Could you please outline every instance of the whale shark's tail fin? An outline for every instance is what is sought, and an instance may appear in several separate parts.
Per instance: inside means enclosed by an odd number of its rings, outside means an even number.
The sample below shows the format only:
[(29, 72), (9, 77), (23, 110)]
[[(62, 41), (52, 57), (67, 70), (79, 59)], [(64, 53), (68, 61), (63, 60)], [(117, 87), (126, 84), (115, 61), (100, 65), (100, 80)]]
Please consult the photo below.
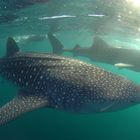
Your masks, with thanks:
[(52, 33), (48, 33), (48, 38), (51, 44), (53, 49), (53, 53), (58, 54), (59, 54), (59, 55), (63, 53), (64, 46), (62, 44)]
[(8, 123), (8, 122), (13, 120), (25, 113), (28, 112), (35, 110), (35, 109), (47, 106), (47, 104), (48, 104), (46, 100), (45, 100), (41, 97), (34, 95), (30, 95), (29, 93), (29, 95), (24, 93), (20, 93), (20, 94), (8, 103), (2, 107), (0, 109), (0, 126), (5, 124)]
[(98, 48), (96, 49), (104, 47), (109, 47), (109, 46), (103, 39), (98, 36), (95, 36), (93, 41), (94, 41), (92, 46), (90, 47), (93, 49), (95, 49)]
[(6, 50), (7, 48), (6, 53), (5, 57), (9, 57), (14, 55), (15, 53), (19, 52), (19, 48), (15, 41), (12, 37), (9, 37), (7, 41), (7, 45), (5, 46), (7, 47)]

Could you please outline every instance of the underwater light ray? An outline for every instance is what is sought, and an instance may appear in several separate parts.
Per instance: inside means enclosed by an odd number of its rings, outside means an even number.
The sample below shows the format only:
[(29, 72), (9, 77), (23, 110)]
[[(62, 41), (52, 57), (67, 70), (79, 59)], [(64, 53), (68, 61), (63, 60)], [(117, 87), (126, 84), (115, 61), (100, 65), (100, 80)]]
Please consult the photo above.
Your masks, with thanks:
[(133, 7), (140, 7), (140, 0), (125, 0), (129, 3), (132, 4)]

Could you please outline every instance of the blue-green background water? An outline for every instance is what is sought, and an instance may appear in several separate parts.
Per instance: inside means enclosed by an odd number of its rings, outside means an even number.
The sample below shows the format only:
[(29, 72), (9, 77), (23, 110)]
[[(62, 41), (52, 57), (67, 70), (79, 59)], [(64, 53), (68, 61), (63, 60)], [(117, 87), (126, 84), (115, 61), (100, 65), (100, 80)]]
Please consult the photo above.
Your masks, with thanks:
[[(139, 35), (140, 27), (140, 7), (137, 2), (137, 6), (130, 0), (126, 1), (118, 0), (51, 0), (45, 3), (36, 3), (32, 5), (20, 8), (15, 7), (17, 1), (15, 0), (7, 1), (9, 0), (0, 0), (0, 52), (1, 58), (5, 53), (6, 40), (10, 36), (14, 37), (23, 52), (35, 51), (38, 52), (51, 52), (51, 46), (48, 39), (40, 41), (27, 42), (24, 37), (34, 34), (37, 35), (46, 35), (51, 29), (59, 40), (64, 44), (65, 48), (73, 48), (74, 44), (79, 44), (84, 47), (89, 47), (93, 42), (93, 38), (95, 35), (99, 35), (109, 43), (115, 46), (119, 46), (129, 48), (140, 49), (140, 39)], [(41, 109), (27, 114), (5, 126), (0, 127), (0, 139), (3, 140), (29, 140), (78, 140), (140, 140), (140, 105), (118, 112), (98, 114), (88, 115), (83, 115), (71, 114), (50, 109)], [(93, 63), (113, 72), (127, 77), (135, 82), (140, 84), (140, 73), (124, 69), (119, 70), (115, 67), (110, 65), (92, 62), (86, 58), (82, 57), (75, 57), (89, 63)], [(17, 92), (17, 87), (13, 86), (12, 83), (2, 79), (0, 83), (0, 105), (2, 105), (10, 100)], [(4, 15), (11, 17), (15, 15), (17, 16), (13, 19), (9, 18), (5, 21)], [(66, 17), (58, 18), (53, 16), (61, 16), (63, 15), (67, 15)], [(70, 54), (66, 53), (62, 55), (74, 57)], [(28, 1), (20, 0), (20, 4)]]

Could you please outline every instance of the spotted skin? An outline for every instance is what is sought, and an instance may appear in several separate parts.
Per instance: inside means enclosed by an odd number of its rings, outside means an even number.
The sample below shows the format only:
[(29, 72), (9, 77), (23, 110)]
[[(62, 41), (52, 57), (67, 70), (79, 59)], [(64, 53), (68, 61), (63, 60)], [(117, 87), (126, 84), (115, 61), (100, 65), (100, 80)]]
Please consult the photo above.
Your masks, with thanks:
[(23, 53), (18, 52), (13, 56), (6, 58), (0, 60), (0, 75), (16, 84), (20, 89), (18, 96), (14, 98), (11, 102), (7, 104), (0, 109), (0, 124), (4, 124), (11, 120), (15, 119), (22, 114), (44, 106), (70, 112), (77, 113), (90, 113), (114, 111), (122, 109), (139, 103), (139, 89), (137, 85), (125, 78), (112, 73), (105, 70), (94, 65), (88, 64), (84, 62), (78, 60), (49, 54)]

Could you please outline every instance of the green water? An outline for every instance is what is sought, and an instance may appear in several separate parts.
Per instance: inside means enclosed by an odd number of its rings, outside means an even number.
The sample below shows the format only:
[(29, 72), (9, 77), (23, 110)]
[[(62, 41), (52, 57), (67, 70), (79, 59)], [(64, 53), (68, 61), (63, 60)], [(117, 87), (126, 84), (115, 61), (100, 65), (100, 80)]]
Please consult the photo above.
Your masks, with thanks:
[[(17, 14), (19, 18), (12, 21), (0, 24), (0, 54), (2, 57), (5, 53), (5, 46), (7, 38), (10, 36), (14, 37), (23, 52), (51, 52), (51, 46), (48, 39), (40, 41), (27, 42), (23, 39), (22, 41), (23, 36), (35, 34), (39, 35), (41, 34), (46, 35), (52, 27), (56, 26), (55, 35), (64, 44), (65, 48), (73, 48), (74, 44), (79, 44), (84, 47), (89, 47), (93, 42), (93, 36), (99, 35), (109, 43), (118, 46), (140, 49), (139, 28), (140, 18), (139, 11), (140, 7), (135, 6), (131, 3), (125, 1), (117, 0), (113, 1), (109, 0), (55, 0), (49, 1), (48, 3), (36, 4), (25, 8), (11, 11)], [(140, 140), (140, 104), (122, 111), (110, 113), (105, 113), (89, 115), (80, 115), (67, 113), (45, 108), (28, 113), (14, 121), (4, 126), (0, 127), (0, 140)], [(139, 84), (140, 82), (140, 76), (139, 72), (136, 72), (125, 69), (119, 70), (115, 67), (111, 65), (92, 62), (88, 59), (83, 57), (75, 57), (89, 63), (93, 63), (104, 68), (120, 75), (126, 76), (130, 79)], [(13, 86), (13, 84), (7, 81), (2, 79), (0, 83), (0, 105), (2, 105), (14, 97), (18, 91), (17, 87)], [(55, 16), (60, 15), (71, 15), (76, 16), (76, 18), (68, 17), (70, 18), (51, 19), (39, 20), (39, 18)], [(89, 17), (88, 14), (106, 15), (102, 17), (98, 16)], [(71, 53), (66, 53), (62, 55), (72, 57)], [(5, 9), (1, 12), (7, 12)]]

